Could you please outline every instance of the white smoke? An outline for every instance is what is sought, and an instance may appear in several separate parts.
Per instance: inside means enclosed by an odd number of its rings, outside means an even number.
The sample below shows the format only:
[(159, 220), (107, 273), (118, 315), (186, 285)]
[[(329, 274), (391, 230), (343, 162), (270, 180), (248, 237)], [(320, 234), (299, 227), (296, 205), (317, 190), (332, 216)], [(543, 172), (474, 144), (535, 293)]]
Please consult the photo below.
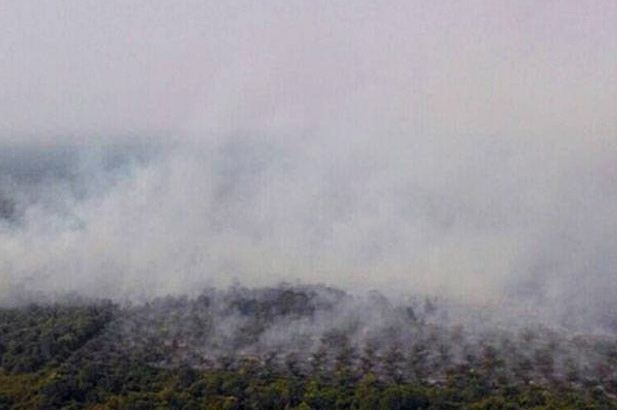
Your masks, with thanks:
[(321, 282), (352, 289), (377, 288), (387, 293), (442, 293), (474, 302), (499, 303), (511, 298), (523, 304), (545, 302), (538, 309), (580, 314), (611, 321), (615, 317), (617, 190), (614, 57), (613, 6), (601, 3), (573, 16), (558, 6), (510, 5), (503, 10), (489, 4), (429, 6), (405, 2), (377, 8), (369, 2), (280, 5), (269, 1), (261, 7), (209, 4), (172, 6), (158, 2), (139, 3), (122, 13), (114, 5), (59, 3), (44, 5), (22, 2), (5, 6), (0, 22), (7, 34), (0, 41), (7, 58), (0, 66), (4, 99), (0, 99), (1, 161), (0, 200), (0, 300), (22, 292), (71, 292), (116, 298), (192, 292), (237, 281), (247, 285), (267, 285), (281, 281)]

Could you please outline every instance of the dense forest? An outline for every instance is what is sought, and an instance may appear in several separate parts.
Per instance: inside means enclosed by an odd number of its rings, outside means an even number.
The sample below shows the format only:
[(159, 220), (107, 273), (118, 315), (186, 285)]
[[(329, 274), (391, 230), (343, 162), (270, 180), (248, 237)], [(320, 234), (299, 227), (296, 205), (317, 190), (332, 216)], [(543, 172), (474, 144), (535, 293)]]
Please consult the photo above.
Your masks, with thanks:
[(250, 289), (234, 287), (224, 291), (211, 289), (195, 297), (167, 297), (136, 304), (70, 299), (59, 302), (22, 305), (0, 308), (0, 409), (53, 409), (57, 408), (124, 409), (602, 409), (617, 409), (617, 339), (610, 334), (582, 335), (538, 323), (502, 326), (496, 321), (454, 311), (452, 306), (434, 299), (411, 299), (405, 303), (394, 303), (376, 292), (360, 297), (322, 286), (307, 287), (282, 285), (274, 288)]

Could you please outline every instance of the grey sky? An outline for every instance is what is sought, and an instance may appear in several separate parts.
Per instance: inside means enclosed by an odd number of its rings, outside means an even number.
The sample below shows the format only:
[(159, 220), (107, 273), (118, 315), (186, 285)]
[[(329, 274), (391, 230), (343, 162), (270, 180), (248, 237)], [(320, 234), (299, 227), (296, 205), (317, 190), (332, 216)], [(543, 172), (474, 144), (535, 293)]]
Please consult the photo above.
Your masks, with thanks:
[(68, 135), (101, 135), (146, 133), (199, 133), (205, 130), (272, 129), (294, 130), (341, 122), (361, 123), (362, 128), (391, 126), (422, 132), (526, 134), (609, 135), (616, 133), (615, 103), (617, 96), (617, 6), (613, 1), (514, 2), (492, 1), (446, 2), (298, 1), (285, 2), (149, 1), (63, 1), (45, 2), (4, 0), (0, 5), (0, 128), (4, 139)]
[(547, 298), (549, 307), (564, 301), (593, 315), (614, 311), (617, 213), (617, 3), (610, 1), (500, 1), (380, 2), (358, 1), (167, 2), (156, 1), (0, 1), (0, 162), (0, 194), (6, 218), (0, 219), (0, 298), (20, 289), (74, 291), (108, 295), (191, 291), (204, 284), (222, 284), (237, 279), (252, 285), (286, 280), (322, 281), (342, 286), (400, 291), (445, 292), (473, 300), (501, 299), (521, 293)]

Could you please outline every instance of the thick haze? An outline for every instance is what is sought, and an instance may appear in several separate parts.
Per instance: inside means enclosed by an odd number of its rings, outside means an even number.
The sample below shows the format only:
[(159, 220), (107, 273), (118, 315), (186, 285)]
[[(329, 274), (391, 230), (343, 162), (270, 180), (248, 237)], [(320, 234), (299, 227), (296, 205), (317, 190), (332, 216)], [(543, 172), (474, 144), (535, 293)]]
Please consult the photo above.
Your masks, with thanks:
[(518, 300), (524, 305), (538, 302), (609, 321), (617, 316), (617, 7), (614, 1), (512, 2), (325, 2), (3, 1), (0, 7), (0, 301), (24, 292), (73, 292), (117, 297), (185, 292), (236, 281), (250, 285), (290, 282), (322, 282), (352, 289), (376, 288), (388, 292), (442, 292), (471, 301)]

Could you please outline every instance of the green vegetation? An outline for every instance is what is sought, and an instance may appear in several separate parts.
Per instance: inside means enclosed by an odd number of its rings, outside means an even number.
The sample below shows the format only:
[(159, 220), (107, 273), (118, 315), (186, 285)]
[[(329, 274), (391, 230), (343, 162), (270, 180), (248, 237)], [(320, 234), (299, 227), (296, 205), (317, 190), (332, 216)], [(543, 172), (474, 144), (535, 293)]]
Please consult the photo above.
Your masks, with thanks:
[(33, 408), (152, 409), (156, 408), (201, 409), (484, 409), (617, 409), (617, 402), (603, 391), (595, 389), (581, 390), (510, 385), (500, 386), (480, 377), (469, 377), (463, 373), (455, 375), (442, 386), (433, 386), (421, 383), (394, 383), (381, 381), (370, 372), (359, 379), (350, 379), (341, 374), (335, 374), (330, 377), (309, 376), (305, 377), (269, 371), (265, 368), (248, 366), (232, 371), (217, 370), (199, 371), (188, 368), (172, 369), (160, 369), (138, 363), (95, 364), (79, 369), (65, 367), (59, 371), (50, 370), (34, 374), (4, 374), (0, 376), (0, 408), (28, 409)]
[[(466, 349), (457, 328), (449, 336), (452, 345), (444, 345), (445, 337), (432, 334), (436, 347), (428, 343), (384, 346), (369, 344), (359, 351), (345, 333), (328, 333), (322, 336), (319, 346), (305, 357), (299, 352), (249, 354), (241, 348), (229, 356), (219, 352), (208, 360), (195, 361), (197, 347), (186, 346), (187, 342), (196, 343), (196, 325), (204, 332), (204, 341), (211, 340), (215, 321), (222, 320), (230, 306), (234, 312), (256, 318), (257, 322), (242, 321), (233, 337), (243, 336), (251, 341), (281, 315), (312, 316), (320, 306), (306, 307), (312, 296), (303, 297), (287, 292), (237, 299), (225, 294), (223, 306), (214, 307), (212, 299), (167, 299), (144, 306), (120, 308), (109, 303), (33, 306), (0, 310), (0, 409), (298, 409), (617, 409), (615, 372), (616, 342), (594, 341), (593, 350), (605, 367), (593, 368), (594, 377), (580, 376), (584, 370), (558, 356), (562, 345), (556, 342), (526, 355), (531, 361), (512, 362), (505, 347), (487, 343), (464, 361), (452, 359), (455, 348)], [(180, 319), (186, 326), (180, 330), (170, 328), (170, 321)], [(526, 334), (524, 339), (531, 345), (537, 334)], [(414, 330), (427, 333), (423, 323)], [(587, 342), (579, 341), (578, 347), (584, 351)], [(203, 342), (209, 349), (215, 344)]]

